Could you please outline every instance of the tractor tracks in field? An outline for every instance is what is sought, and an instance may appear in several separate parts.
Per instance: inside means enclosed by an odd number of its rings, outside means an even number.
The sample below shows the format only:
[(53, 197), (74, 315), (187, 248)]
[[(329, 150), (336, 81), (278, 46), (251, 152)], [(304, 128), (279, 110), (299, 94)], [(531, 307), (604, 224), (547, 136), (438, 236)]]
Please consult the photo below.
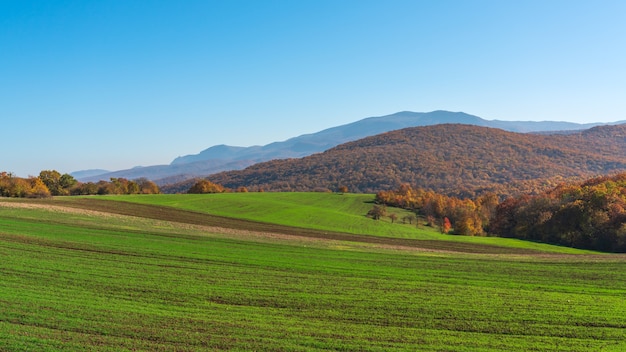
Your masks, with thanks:
[(51, 199), (20, 201), (0, 201), (0, 207), (40, 209), (91, 216), (113, 217), (118, 216), (127, 218), (132, 217), (148, 219), (167, 222), (209, 233), (223, 234), (238, 237), (276, 239), (305, 242), (331, 242), (335, 244), (348, 243), (354, 247), (371, 247), (394, 250), (442, 253), (500, 255), (513, 255), (530, 256), (538, 258), (569, 257), (580, 257), (576, 255), (560, 254), (550, 254), (530, 249), (506, 247), (460, 242), (433, 240), (425, 240), (384, 237), (325, 231), (238, 219), (164, 206), (143, 204), (93, 198), (65, 198), (63, 199)]

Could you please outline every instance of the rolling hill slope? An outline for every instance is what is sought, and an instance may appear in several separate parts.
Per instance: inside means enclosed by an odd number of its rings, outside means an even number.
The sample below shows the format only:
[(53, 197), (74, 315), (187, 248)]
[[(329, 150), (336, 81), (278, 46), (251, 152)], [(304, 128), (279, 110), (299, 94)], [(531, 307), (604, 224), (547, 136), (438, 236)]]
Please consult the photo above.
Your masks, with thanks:
[(347, 142), (390, 131), (409, 127), (426, 126), (448, 123), (457, 123), (498, 128), (515, 132), (534, 132), (582, 130), (602, 123), (579, 124), (567, 122), (543, 121), (544, 122), (487, 120), (461, 112), (437, 111), (422, 113), (405, 111), (378, 117), (370, 117), (351, 123), (326, 129), (315, 133), (307, 134), (262, 146), (240, 147), (224, 145), (212, 146), (197, 154), (178, 157), (168, 165), (157, 165), (97, 174), (89, 174), (79, 177), (80, 173), (73, 173), (77, 179), (85, 182), (90, 181), (107, 180), (111, 177), (133, 179), (144, 177), (152, 180), (162, 185), (228, 170), (239, 170), (255, 163), (276, 159), (297, 158), (321, 152)]
[[(251, 222), (236, 220), (226, 223), (237, 231), (213, 226), (224, 219), (202, 212), (182, 209), (212, 203), (212, 196), (174, 196), (136, 197), (146, 204), (121, 203), (113, 200), (133, 200), (126, 197), (86, 198), (64, 197), (42, 200), (3, 199), (0, 203), (0, 283), (0, 351), (324, 351), (396, 351), (419, 350), (492, 351), (509, 350), (532, 351), (624, 351), (626, 311), (623, 298), (626, 287), (625, 257), (621, 255), (559, 254), (531, 251), (513, 246), (503, 253), (498, 247), (452, 242), (385, 238), (373, 236), (303, 239), (298, 229), (276, 226), (266, 230), (289, 230), (297, 236), (282, 237), (273, 232), (258, 237), (250, 227)], [(353, 242), (370, 238), (399, 241), (416, 247), (408, 248), (386, 247), (385, 243)], [(421, 251), (419, 245), (436, 242), (452, 250)], [(261, 201), (284, 195), (264, 193)], [(224, 194), (233, 200), (249, 194)], [(304, 200), (306, 195), (293, 195), (294, 199)], [(312, 231), (311, 235), (325, 235), (322, 231)]]
[(308, 191), (318, 189), (336, 189), (341, 186), (347, 186), (352, 192), (374, 192), (398, 187), (402, 183), (450, 194), (470, 195), (478, 191), (490, 190), (505, 194), (533, 191), (540, 187), (569, 178), (587, 177), (626, 169), (626, 125), (602, 126), (579, 132), (563, 135), (520, 134), (491, 128), (456, 124), (447, 124), (424, 127), (410, 128), (390, 132), (344, 144), (324, 152), (299, 159), (275, 160), (250, 166), (244, 170), (219, 173), (208, 177), (212, 181), (234, 189), (243, 186), (250, 188), (277, 191)]

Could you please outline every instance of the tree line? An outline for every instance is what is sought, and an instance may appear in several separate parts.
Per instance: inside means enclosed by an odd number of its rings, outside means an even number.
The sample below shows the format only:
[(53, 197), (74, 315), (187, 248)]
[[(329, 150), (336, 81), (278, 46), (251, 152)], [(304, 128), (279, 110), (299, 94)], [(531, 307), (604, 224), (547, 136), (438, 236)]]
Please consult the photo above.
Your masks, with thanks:
[(31, 176), (27, 178), (22, 178), (6, 172), (0, 172), (0, 196), (7, 197), (32, 198), (44, 198), (52, 196), (91, 195), (122, 194), (156, 194), (160, 193), (159, 187), (153, 182), (145, 178), (141, 178), (134, 180), (130, 180), (123, 178), (111, 178), (110, 181), (100, 181), (96, 183), (90, 182), (85, 183), (79, 182), (72, 176), (68, 174), (62, 174), (55, 170), (44, 170), (37, 176)]
[[(414, 189), (406, 184), (393, 191), (381, 191), (376, 194), (375, 201), (378, 205), (398, 207), (411, 210), (426, 219), (429, 225), (439, 227), (444, 232), (466, 235), (488, 235), (538, 241), (577, 248), (613, 252), (626, 252), (626, 173), (620, 173), (615, 175), (598, 177), (581, 182), (563, 183), (550, 190), (538, 194), (510, 197), (501, 201), (495, 193), (486, 193), (474, 199), (452, 197), (421, 189)], [(369, 215), (376, 219), (380, 217), (380, 210), (373, 208)]]
[(403, 184), (398, 189), (390, 191), (379, 191), (375, 197), (375, 203), (382, 205), (397, 207), (410, 210), (426, 219), (427, 225), (439, 227), (444, 232), (451, 232), (457, 234), (476, 236), (486, 235), (489, 230), (489, 225), (499, 201), (498, 196), (494, 193), (486, 193), (475, 199), (453, 197), (420, 188), (415, 189), (407, 184)]
[(498, 205), (494, 216), (491, 231), (498, 236), (534, 240), (579, 248), (613, 252), (626, 252), (626, 172), (615, 175), (598, 177), (576, 184), (562, 184), (551, 190), (535, 196), (521, 196), (507, 199)]

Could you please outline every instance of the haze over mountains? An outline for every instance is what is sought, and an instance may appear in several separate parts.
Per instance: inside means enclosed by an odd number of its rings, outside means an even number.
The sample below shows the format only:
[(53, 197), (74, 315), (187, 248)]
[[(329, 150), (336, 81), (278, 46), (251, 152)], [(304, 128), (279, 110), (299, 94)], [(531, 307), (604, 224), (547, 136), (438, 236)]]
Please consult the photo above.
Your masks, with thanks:
[(302, 135), (280, 142), (276, 142), (263, 146), (242, 147), (223, 145), (213, 146), (197, 154), (178, 157), (168, 165), (157, 165), (110, 172), (102, 170), (88, 170), (71, 173), (82, 182), (108, 180), (112, 177), (134, 179), (144, 177), (152, 180), (160, 185), (169, 184), (230, 170), (240, 170), (257, 163), (276, 159), (299, 158), (322, 152), (341, 144), (382, 133), (409, 127), (428, 126), (440, 124), (452, 124), (456, 123), (497, 128), (513, 132), (548, 132), (581, 130), (604, 124), (600, 123), (579, 124), (568, 122), (542, 121), (543, 122), (487, 120), (461, 112), (437, 111), (422, 113), (405, 111), (386, 116), (365, 118), (356, 122), (331, 128), (315, 133)]

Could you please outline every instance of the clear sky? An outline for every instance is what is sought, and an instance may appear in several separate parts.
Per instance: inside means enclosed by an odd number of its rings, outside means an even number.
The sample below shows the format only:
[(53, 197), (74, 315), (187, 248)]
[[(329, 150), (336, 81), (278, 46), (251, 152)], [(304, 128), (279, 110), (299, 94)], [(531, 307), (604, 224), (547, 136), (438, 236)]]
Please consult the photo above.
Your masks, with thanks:
[(406, 110), (420, 112), (436, 110), (462, 111), (487, 119), (516, 120), (551, 120), (581, 122), (606, 122), (626, 119), (626, 1), (616, 1), (396, 0), (202, 0), (97, 0), (59, 1), (0, 0), (0, 171), (11, 171), (20, 176), (35, 175), (49, 168), (64, 172), (95, 168), (118, 170), (140, 165), (168, 164), (179, 155), (194, 154), (215, 144), (246, 146), (265, 144), (374, 116), (380, 116)]

